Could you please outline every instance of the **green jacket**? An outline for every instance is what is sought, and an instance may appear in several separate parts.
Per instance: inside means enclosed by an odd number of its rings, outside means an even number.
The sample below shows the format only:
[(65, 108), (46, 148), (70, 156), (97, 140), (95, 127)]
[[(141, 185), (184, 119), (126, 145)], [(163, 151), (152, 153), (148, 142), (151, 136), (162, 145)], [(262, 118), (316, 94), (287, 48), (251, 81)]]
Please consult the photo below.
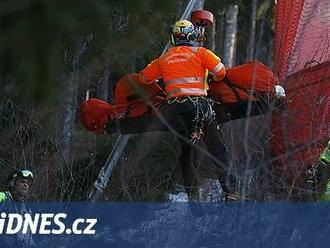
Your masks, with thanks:
[(319, 158), (320, 162), (322, 162), (322, 163), (327, 165), (328, 163), (330, 166), (330, 139), (328, 143), (328, 144), (324, 151), (321, 154)]
[(6, 202), (6, 201), (10, 200), (10, 201), (12, 200), (12, 196), (10, 192), (8, 191), (4, 191), (6, 192), (0, 192), (0, 203)]
[[(321, 154), (319, 158), (319, 161), (325, 165), (330, 165), (330, 139), (327, 146), (325, 149)], [(326, 187), (326, 189), (322, 194), (321, 192), (320, 200), (323, 201), (330, 201), (330, 179), (328, 179)]]

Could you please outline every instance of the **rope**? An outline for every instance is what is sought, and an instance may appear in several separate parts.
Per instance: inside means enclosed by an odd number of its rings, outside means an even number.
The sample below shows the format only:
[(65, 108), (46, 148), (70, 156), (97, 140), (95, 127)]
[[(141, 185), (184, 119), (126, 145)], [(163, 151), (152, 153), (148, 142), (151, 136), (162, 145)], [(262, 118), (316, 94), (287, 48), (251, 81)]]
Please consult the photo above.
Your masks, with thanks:
[(194, 98), (188, 96), (187, 99), (192, 102), (195, 108), (196, 114), (194, 120), (193, 118), (194, 127), (193, 131), (191, 135), (191, 143), (195, 143), (199, 140), (204, 136), (204, 131), (203, 133), (205, 123), (210, 123), (215, 120), (216, 116), (216, 115), (213, 109), (213, 102), (208, 99), (209, 98), (201, 97)]

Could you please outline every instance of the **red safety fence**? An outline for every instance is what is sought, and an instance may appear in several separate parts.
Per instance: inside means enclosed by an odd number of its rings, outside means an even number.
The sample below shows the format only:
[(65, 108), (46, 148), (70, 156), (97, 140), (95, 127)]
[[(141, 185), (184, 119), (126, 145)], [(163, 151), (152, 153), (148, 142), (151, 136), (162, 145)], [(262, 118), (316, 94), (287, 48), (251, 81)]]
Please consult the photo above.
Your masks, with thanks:
[(275, 53), (275, 71), (286, 91), (288, 101), (286, 110), (278, 115), (274, 116), (273, 127), (273, 137), (270, 143), (272, 154), (278, 165), (284, 168), (288, 175), (293, 176), (317, 160), (322, 147), (326, 142), (330, 135), (330, 0), (278, 0), (276, 7)]

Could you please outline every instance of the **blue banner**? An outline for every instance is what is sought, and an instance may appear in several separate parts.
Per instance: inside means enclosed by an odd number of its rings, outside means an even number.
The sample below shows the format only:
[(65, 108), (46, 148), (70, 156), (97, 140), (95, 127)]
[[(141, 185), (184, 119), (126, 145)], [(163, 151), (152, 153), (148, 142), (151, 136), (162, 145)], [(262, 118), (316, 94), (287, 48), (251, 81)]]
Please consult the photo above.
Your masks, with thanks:
[(330, 247), (330, 204), (294, 203), (197, 203), (193, 204), (183, 203), (91, 203), (84, 202), (78, 203), (63, 203), (27, 203), (23, 206), (18, 204), (10, 203), (0, 205), (0, 247), (96, 247), (187, 247), (191, 248), (222, 247), (290, 247), (305, 248), (316, 247)]

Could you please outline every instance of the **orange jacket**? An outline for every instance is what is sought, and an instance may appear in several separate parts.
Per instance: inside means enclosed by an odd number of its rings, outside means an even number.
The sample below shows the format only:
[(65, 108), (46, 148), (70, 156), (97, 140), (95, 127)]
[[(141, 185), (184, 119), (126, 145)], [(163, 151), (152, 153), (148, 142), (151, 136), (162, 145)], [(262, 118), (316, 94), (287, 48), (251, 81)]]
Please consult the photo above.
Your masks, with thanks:
[(172, 48), (163, 55), (151, 62), (140, 74), (140, 79), (142, 83), (149, 84), (153, 83), (157, 79), (163, 78), (165, 85), (165, 89), (168, 95), (167, 99), (179, 96), (205, 96), (207, 87), (206, 78), (209, 70), (214, 76), (216, 80), (222, 79), (225, 75), (225, 68), (219, 57), (209, 50), (202, 47), (176, 46)]

